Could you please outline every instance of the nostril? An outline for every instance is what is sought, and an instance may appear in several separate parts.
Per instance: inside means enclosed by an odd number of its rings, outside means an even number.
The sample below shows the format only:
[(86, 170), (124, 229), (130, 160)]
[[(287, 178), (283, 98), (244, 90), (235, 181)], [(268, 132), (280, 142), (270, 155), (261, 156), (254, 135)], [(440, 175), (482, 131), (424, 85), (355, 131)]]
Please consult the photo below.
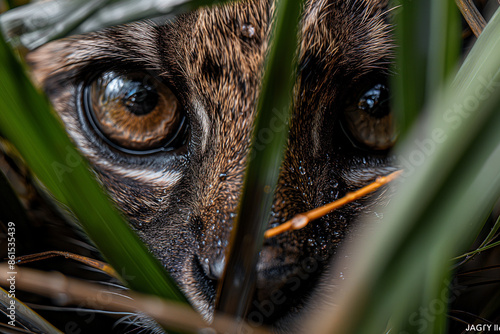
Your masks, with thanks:
[(208, 267), (207, 277), (213, 280), (220, 280), (222, 277), (224, 271), (225, 265), (225, 255), (224, 253), (220, 253), (220, 254), (213, 258), (213, 259), (209, 260)]

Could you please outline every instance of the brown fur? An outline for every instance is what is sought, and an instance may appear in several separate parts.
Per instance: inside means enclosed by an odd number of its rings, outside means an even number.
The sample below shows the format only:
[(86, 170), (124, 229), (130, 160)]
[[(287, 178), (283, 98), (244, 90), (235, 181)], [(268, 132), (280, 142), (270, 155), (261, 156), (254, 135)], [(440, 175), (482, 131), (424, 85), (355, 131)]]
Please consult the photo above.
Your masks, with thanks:
[[(162, 26), (138, 23), (53, 42), (33, 52), (29, 57), (35, 78), (43, 85), (74, 141), (94, 166), (101, 181), (155, 255), (162, 261), (198, 310), (209, 319), (213, 311), (216, 283), (239, 200), (270, 30), (274, 7), (271, 1), (255, 0), (190, 13)], [(330, 202), (371, 179), (392, 169), (385, 153), (358, 149), (351, 144), (339, 125), (346, 102), (372, 82), (384, 81), (389, 71), (392, 45), (387, 17), (387, 0), (308, 0), (302, 23), (297, 79), (294, 91), (294, 110), (287, 150), (269, 224), (276, 225), (300, 213)], [(97, 138), (78, 112), (81, 83), (90, 80), (89, 75), (115, 66), (148, 71), (166, 82), (184, 106), (189, 118), (190, 138), (186, 147), (178, 151), (145, 156), (129, 156), (115, 151)], [(303, 307), (351, 224), (360, 213), (371, 214), (368, 201), (359, 201), (328, 216), (300, 231), (284, 234), (265, 243), (258, 267), (258, 288), (249, 320), (286, 328), (290, 318)], [(275, 291), (281, 291), (284, 302), (274, 302)], [(272, 312), (262, 312), (272, 301)], [(246, 30), (250, 26), (254, 28), (253, 36)]]

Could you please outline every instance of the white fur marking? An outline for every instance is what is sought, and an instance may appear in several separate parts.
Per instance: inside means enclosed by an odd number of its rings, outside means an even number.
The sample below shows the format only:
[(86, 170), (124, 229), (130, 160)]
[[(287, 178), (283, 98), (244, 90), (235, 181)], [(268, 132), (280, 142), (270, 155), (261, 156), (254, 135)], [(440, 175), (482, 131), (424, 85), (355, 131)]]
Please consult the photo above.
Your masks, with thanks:
[(195, 100), (194, 105), (194, 111), (198, 117), (200, 121), (202, 128), (202, 136), (201, 141), (202, 151), (204, 152), (206, 148), (208, 140), (210, 127), (210, 120), (205, 109), (201, 103), (199, 101)]
[(113, 165), (108, 163), (104, 163), (104, 169), (108, 170), (114, 173), (127, 178), (133, 179), (148, 185), (158, 186), (165, 187), (171, 187), (177, 183), (181, 178), (181, 173), (172, 171), (158, 171), (147, 169), (134, 169), (121, 166)]

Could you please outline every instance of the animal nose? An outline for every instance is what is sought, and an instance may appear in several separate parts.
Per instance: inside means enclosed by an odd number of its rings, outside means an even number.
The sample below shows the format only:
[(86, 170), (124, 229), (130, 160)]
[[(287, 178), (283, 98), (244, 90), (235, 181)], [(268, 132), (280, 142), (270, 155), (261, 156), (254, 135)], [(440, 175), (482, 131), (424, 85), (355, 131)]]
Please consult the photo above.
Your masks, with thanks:
[(216, 256), (208, 261), (208, 266), (205, 267), (205, 273), (208, 278), (212, 280), (220, 280), (222, 277), (224, 271), (225, 265), (225, 255), (223, 251)]

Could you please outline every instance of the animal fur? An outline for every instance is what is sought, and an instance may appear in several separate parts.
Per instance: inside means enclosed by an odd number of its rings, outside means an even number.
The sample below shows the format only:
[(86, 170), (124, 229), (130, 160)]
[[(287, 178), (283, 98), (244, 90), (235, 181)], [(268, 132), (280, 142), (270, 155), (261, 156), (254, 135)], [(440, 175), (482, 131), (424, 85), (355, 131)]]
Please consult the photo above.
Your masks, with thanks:
[[(166, 267), (194, 306), (209, 320), (213, 314), (217, 280), (224, 264), (224, 255), (239, 202), (266, 53), (268, 49), (274, 8), (273, 1), (255, 0), (195, 11), (159, 26), (144, 22), (110, 28), (102, 31), (55, 41), (35, 50), (28, 57), (34, 76), (47, 93), (75, 143), (92, 164), (100, 181), (152, 252)], [(298, 69), (294, 91), (294, 108), (285, 160), (282, 167), (269, 224), (273, 226), (284, 222), (295, 215), (328, 203), (393, 169), (386, 152), (360, 149), (351, 143), (340, 125), (343, 112), (351, 96), (357, 96), (369, 85), (387, 80), (392, 56), (391, 26), (388, 22), (388, 0), (308, 0), (301, 23)], [(81, 109), (82, 88), (94, 75), (112, 68), (118, 70), (132, 69), (152, 74), (164, 82), (176, 95), (188, 116), (190, 136), (187, 145), (175, 151), (142, 156), (125, 154), (110, 147), (97, 136), (87, 122)], [(251, 322), (272, 325), (278, 330), (288, 331), (305, 305), (350, 227), (360, 214), (371, 215), (370, 205), (379, 200), (379, 196), (369, 200), (358, 201), (321, 219), (302, 230), (283, 234), (265, 242), (258, 265), (257, 293), (248, 317)], [(282, 111), (274, 111), (279, 118)]]

